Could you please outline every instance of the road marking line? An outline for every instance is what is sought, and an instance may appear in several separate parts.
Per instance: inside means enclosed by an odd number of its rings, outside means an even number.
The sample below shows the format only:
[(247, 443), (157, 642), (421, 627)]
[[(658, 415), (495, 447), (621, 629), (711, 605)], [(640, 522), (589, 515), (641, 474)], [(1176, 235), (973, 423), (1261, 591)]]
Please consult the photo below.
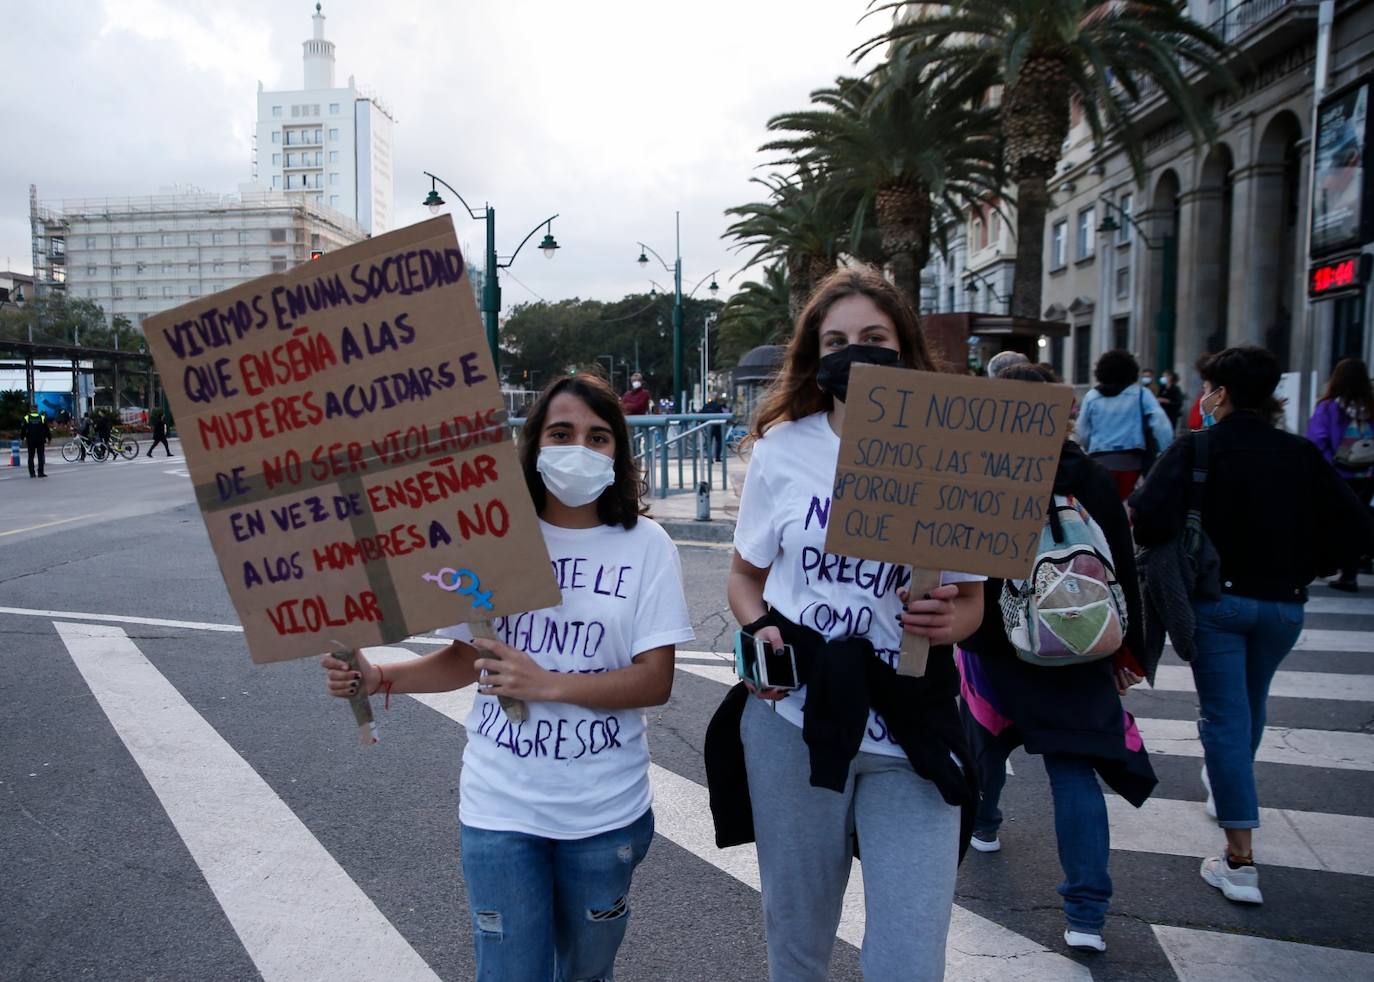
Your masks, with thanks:
[[(1270, 695), (1275, 697), (1364, 702), (1374, 702), (1374, 676), (1337, 673), (1278, 671), (1271, 686)], [(678, 662), (677, 669), (731, 686), (736, 680), (733, 667), (733, 656), (715, 652), (681, 651), (679, 655), (721, 659), (719, 664), (703, 665)], [(1157, 672), (1155, 691), (1195, 692), (1191, 671), (1187, 666), (1160, 665)]]
[[(1303, 651), (1351, 652), (1374, 653), (1374, 632), (1366, 631), (1315, 629), (1303, 629), (1292, 650)], [(1374, 614), (1374, 609), (1369, 612)]]
[[(977, 982), (1048, 980), (1052, 982), (1091, 982), (1091, 972), (1073, 961), (994, 922), (954, 904), (946, 953), (948, 977)], [(653, 787), (656, 832), (756, 891), (761, 890), (756, 853), (750, 846), (721, 850), (715, 847), (707, 789), (658, 764), (650, 764), (650, 776)], [(845, 894), (837, 937), (857, 947), (862, 944), (864, 924), (862, 865), (856, 860)], [(456, 722), (463, 725), (475, 700), (474, 686), (456, 692), (408, 695)], [(394, 646), (363, 649), (367, 658), (375, 663), (390, 664), (416, 657), (412, 651)]]
[(133, 616), (9, 607), (0, 607), (0, 614), (10, 614), (24, 616), (34, 616), (52, 620), (76, 620), (188, 629), (213, 632), (242, 633), (243, 629), (240, 625), (198, 622)]
[(65, 518), (35, 525), (3, 532), (0, 532), (0, 537), (13, 535), (82, 520), (89, 518), (97, 517), (98, 513), (89, 514)]
[[(1374, 818), (1261, 807), (1255, 854), (1259, 867), (1276, 866), (1374, 877), (1374, 856), (1367, 848), (1374, 834)], [(1138, 810), (1117, 795), (1107, 794), (1112, 849), (1199, 858), (1217, 855), (1224, 841), (1215, 820), (1207, 816), (1201, 802), (1151, 798)]]
[[(1281, 727), (1265, 727), (1256, 758), (1258, 762), (1364, 771), (1374, 771), (1374, 735), (1359, 732)], [(1153, 754), (1202, 758), (1203, 752), (1195, 720), (1151, 719), (1137, 717), (1136, 721), (1148, 751)]]
[(365, 980), (386, 977), (438, 981), (438, 977), (315, 837), (256, 772), (177, 691), (119, 627), (59, 622), (53, 624), (110, 722), (150, 784), (262, 977), (272, 982), (310, 978)]
[(1238, 978), (1256, 982), (1290, 982), (1295, 979), (1326, 980), (1374, 978), (1374, 954), (1365, 952), (1234, 934), (1158, 925), (1151, 927), (1180, 982), (1232, 982)]
[(1304, 609), (1306, 614), (1330, 614), (1374, 616), (1374, 598), (1344, 597), (1313, 597), (1306, 602)]

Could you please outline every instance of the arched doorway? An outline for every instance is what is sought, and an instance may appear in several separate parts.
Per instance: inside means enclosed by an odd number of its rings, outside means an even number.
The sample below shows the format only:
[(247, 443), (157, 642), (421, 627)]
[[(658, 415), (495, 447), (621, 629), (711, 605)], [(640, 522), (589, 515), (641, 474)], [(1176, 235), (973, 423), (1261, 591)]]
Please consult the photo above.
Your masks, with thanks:
[(1298, 117), (1288, 110), (1275, 115), (1265, 128), (1258, 145), (1254, 171), (1254, 220), (1250, 238), (1249, 327), (1256, 340), (1275, 354), (1286, 371), (1291, 367), (1294, 312), (1299, 309), (1298, 286), (1299, 251), (1302, 247), (1298, 215), (1302, 171), (1300, 145), (1302, 130)]
[(1203, 162), (1196, 192), (1197, 219), (1192, 253), (1194, 266), (1194, 290), (1191, 299), (1191, 331), (1188, 360), (1192, 361), (1202, 354), (1220, 351), (1227, 346), (1229, 334), (1228, 314), (1231, 272), (1231, 242), (1233, 218), (1233, 157), (1227, 144), (1217, 143)]
[(1140, 300), (1141, 321), (1137, 334), (1137, 353), (1143, 365), (1167, 367), (1176, 363), (1176, 327), (1178, 304), (1178, 257), (1177, 241), (1180, 219), (1181, 182), (1175, 170), (1166, 169), (1158, 178), (1150, 195), (1148, 210), (1140, 216), (1149, 241), (1135, 241), (1132, 252), (1137, 262), (1146, 261), (1145, 294)]

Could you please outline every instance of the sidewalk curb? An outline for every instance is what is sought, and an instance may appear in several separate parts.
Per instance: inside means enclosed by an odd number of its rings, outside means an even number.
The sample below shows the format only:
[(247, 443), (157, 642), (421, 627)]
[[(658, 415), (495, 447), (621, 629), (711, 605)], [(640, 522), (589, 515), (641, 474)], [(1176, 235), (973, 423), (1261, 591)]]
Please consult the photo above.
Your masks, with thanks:
[(718, 543), (733, 542), (736, 522), (728, 520), (714, 520), (704, 521), (673, 519), (654, 519), (676, 542), (701, 542)]

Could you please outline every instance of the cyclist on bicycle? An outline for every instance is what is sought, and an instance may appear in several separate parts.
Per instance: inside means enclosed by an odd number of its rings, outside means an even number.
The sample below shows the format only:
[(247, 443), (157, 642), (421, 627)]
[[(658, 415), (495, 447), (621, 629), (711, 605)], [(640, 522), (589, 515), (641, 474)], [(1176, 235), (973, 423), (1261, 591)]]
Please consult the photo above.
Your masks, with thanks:
[(94, 422), (89, 411), (83, 415), (79, 425), (78, 434), (81, 439), (78, 441), (79, 449), (79, 460), (84, 461), (87, 453), (87, 445), (92, 439), (94, 428)]

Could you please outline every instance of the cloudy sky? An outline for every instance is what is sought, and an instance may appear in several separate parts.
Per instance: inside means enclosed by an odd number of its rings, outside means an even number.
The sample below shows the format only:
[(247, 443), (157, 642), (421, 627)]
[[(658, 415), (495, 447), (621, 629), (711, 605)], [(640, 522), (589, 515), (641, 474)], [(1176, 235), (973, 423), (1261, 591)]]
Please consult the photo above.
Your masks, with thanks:
[[(634, 262), (641, 239), (672, 260), (674, 210), (681, 210), (685, 289), (719, 266), (722, 287), (739, 285), (741, 257), (722, 239), (725, 207), (755, 199), (766, 118), (805, 105), (808, 91), (851, 69), (847, 52), (881, 26), (876, 18), (860, 24), (866, 0), (702, 0), (691, 4), (621, 0), (387, 0), (325, 0), (326, 36), (336, 43), (336, 82), (343, 85), (350, 74), (383, 97), (397, 117), (395, 158), (398, 223), (420, 221), (429, 169), (457, 187), (474, 207), (487, 199), (498, 209), (498, 250), (508, 253), (537, 221), (557, 211), (554, 233), (564, 247), (553, 262), (527, 250), (503, 279), (505, 306), (532, 298), (615, 298), (647, 288), (648, 275), (670, 287), (669, 276), (643, 272)], [(256, 86), (289, 90), (302, 86), (301, 42), (309, 36), (314, 3), (261, 0), (48, 0), (29, 5), (0, 37), (0, 63), (7, 81), (6, 152), (0, 155), (0, 258), (15, 270), (29, 271), (28, 186), (38, 185), (40, 200), (150, 194), (181, 184), (227, 193), (249, 178)], [(460, 241), (481, 248), (482, 227), (455, 215)]]

